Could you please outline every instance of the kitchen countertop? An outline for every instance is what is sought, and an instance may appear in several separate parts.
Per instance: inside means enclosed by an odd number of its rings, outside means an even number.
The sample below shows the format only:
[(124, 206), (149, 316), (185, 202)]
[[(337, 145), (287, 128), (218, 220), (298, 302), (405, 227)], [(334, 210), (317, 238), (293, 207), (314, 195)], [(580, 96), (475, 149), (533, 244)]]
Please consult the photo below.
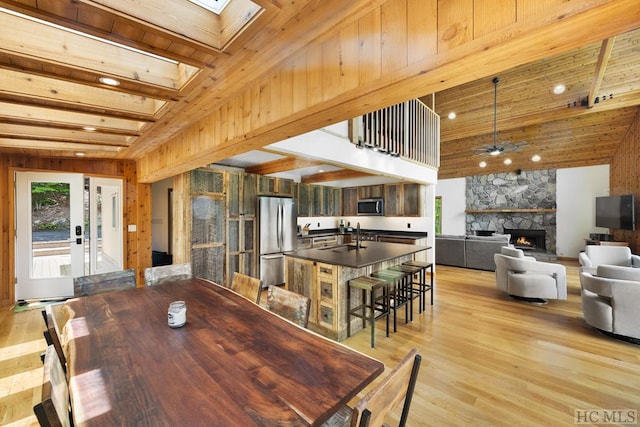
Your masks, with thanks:
[(359, 268), (418, 252), (429, 249), (431, 247), (418, 245), (409, 245), (397, 243), (389, 243), (369, 241), (360, 242), (364, 248), (356, 250), (355, 249), (347, 250), (348, 245), (311, 249), (302, 249), (285, 253), (285, 256), (289, 256), (326, 263), (327, 264), (338, 265), (355, 268)]
[[(382, 236), (419, 239), (427, 237), (427, 232), (419, 232), (397, 231), (381, 230), (361, 229), (361, 234), (374, 234)], [(298, 234), (298, 237), (319, 237), (335, 235), (350, 235), (355, 237), (356, 232), (355, 227), (352, 231), (340, 233), (338, 229), (330, 229), (310, 230), (308, 235), (304, 235)]]

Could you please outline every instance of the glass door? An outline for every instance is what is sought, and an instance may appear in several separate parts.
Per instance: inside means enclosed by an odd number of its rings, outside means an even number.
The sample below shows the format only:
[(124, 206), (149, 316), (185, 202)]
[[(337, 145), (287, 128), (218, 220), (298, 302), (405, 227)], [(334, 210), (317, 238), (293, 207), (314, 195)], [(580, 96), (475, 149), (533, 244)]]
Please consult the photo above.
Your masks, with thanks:
[(73, 277), (84, 275), (83, 175), (35, 172), (16, 172), (16, 235), (15, 250), (17, 283), (16, 290), (16, 299), (20, 300), (65, 297), (73, 296)]
[(96, 274), (123, 270), (123, 237), (121, 192), (122, 194), (122, 183), (121, 179), (99, 178), (90, 177), (89, 182), (88, 213), (89, 234), (85, 235), (90, 244), (85, 246), (88, 250), (88, 255), (84, 258), (90, 262), (85, 265), (85, 274)]

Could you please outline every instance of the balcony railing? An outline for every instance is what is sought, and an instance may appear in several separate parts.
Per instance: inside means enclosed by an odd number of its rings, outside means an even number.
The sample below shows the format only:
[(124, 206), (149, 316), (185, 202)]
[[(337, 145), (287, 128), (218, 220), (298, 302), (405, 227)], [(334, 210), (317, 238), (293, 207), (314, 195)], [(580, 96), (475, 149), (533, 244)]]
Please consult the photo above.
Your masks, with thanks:
[(435, 168), (439, 168), (440, 156), (440, 117), (420, 100), (414, 99), (363, 115), (354, 119), (351, 124), (351, 142), (363, 148), (369, 148), (389, 155)]

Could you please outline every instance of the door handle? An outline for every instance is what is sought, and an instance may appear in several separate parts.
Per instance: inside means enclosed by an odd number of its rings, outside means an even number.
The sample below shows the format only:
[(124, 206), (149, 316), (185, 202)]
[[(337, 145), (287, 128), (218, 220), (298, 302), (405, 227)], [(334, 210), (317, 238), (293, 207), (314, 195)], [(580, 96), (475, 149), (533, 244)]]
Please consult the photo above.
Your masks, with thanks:
[(82, 236), (82, 227), (79, 225), (75, 227), (75, 235), (78, 236)]

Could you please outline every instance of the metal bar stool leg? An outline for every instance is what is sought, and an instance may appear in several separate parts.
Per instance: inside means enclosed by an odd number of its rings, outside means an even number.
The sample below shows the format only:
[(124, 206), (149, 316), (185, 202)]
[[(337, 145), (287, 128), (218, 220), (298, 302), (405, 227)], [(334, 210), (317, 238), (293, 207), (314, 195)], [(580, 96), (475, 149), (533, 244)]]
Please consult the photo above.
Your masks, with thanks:
[[(383, 316), (386, 317), (386, 336), (389, 337), (389, 304), (386, 290), (387, 284), (385, 281), (366, 276), (363, 276), (347, 281), (347, 307), (348, 311), (347, 326), (347, 336), (351, 335), (351, 316), (360, 317), (363, 323), (363, 329), (366, 328), (367, 320), (370, 320), (371, 334), (371, 347), (375, 348), (375, 320)], [(351, 307), (351, 288), (357, 288), (361, 289), (361, 303), (355, 307)], [(379, 290), (383, 290), (381, 298), (375, 294)], [(376, 315), (376, 309), (380, 314)]]

